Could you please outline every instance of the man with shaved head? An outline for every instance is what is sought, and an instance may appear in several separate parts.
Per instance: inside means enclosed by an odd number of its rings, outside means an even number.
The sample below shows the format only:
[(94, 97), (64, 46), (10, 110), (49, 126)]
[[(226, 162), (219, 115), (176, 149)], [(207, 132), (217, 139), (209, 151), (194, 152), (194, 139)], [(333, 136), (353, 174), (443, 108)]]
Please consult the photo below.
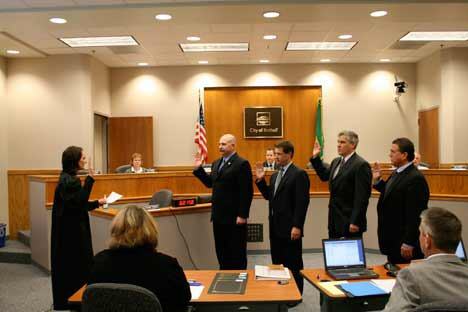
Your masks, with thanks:
[(216, 252), (220, 268), (223, 270), (242, 270), (247, 268), (247, 258), (246, 254), (247, 240), (247, 220), (249, 216), (250, 207), (253, 196), (252, 174), (251, 167), (248, 161), (240, 157), (236, 152), (236, 138), (231, 134), (224, 134), (219, 141), (219, 150), (222, 157), (213, 162), (210, 175), (202, 167), (202, 160), (198, 157), (195, 162), (196, 167), (193, 173), (205, 186), (212, 189), (212, 205), (211, 222), (212, 220)]

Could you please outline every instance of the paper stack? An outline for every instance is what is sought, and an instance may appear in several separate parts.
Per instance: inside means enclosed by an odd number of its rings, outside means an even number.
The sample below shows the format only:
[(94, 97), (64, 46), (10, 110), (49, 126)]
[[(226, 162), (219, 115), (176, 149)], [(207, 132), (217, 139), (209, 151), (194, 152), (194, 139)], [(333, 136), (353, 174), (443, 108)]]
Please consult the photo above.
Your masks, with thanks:
[(259, 265), (255, 265), (255, 279), (258, 280), (288, 280), (291, 278), (290, 275), (289, 270), (281, 265), (273, 265), (267, 266)]

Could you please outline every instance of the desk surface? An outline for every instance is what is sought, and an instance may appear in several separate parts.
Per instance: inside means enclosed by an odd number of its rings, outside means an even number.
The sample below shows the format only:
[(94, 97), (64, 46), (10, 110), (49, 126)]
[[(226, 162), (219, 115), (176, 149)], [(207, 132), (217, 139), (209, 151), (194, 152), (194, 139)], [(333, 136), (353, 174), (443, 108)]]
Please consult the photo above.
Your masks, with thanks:
[[(186, 270), (185, 274), (187, 278), (201, 282), (204, 287), (204, 289), (199, 299), (190, 301), (195, 304), (225, 302), (248, 302), (283, 303), (291, 303), (300, 302), (302, 299), (295, 282), (293, 278), (285, 285), (280, 285), (275, 281), (259, 281), (255, 279), (253, 270), (247, 270), (248, 274), (248, 280), (245, 294), (241, 295), (237, 294), (208, 294), (208, 290), (216, 274), (220, 272), (246, 272), (244, 271), (229, 271), (207, 270)], [(82, 296), (86, 286), (84, 286), (69, 298), (69, 303), (81, 303)]]
[[(307, 269), (301, 270), (301, 273), (304, 277), (309, 282), (322, 293), (331, 298), (338, 299), (343, 298), (347, 298), (345, 294), (339, 295), (334, 295), (329, 293), (325, 288), (321, 287), (320, 282), (326, 280), (331, 281), (335, 280), (326, 273), (325, 269), (321, 268), (322, 269)], [(389, 279), (393, 278), (386, 275), (386, 269), (381, 265), (371, 267), (379, 276), (378, 279)], [(400, 267), (403, 268), (407, 266), (407, 264), (399, 264)], [(351, 280), (348, 282), (363, 281), (361, 280)]]

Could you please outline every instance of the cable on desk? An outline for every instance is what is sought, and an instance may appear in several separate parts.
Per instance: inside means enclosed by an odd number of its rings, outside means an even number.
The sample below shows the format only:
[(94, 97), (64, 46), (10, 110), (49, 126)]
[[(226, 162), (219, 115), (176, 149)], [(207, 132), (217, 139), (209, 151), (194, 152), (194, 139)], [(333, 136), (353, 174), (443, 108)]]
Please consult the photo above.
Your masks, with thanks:
[(180, 227), (180, 225), (177, 217), (175, 213), (174, 212), (172, 207), (169, 207), (169, 209), (172, 215), (175, 219), (178, 231), (183, 240), (185, 246), (189, 257), (190, 261), (195, 269), (195, 270), (199, 270), (197, 266), (194, 261), (192, 256), (186, 239)]

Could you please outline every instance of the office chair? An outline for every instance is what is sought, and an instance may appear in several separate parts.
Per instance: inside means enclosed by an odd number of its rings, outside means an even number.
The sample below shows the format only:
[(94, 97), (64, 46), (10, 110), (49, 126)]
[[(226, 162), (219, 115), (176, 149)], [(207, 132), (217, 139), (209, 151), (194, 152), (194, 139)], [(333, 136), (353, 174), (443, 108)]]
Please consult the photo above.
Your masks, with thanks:
[(115, 173), (125, 173), (125, 171), (129, 169), (130, 167), (131, 169), (131, 165), (128, 164), (120, 166), (115, 169)]
[(171, 206), (172, 204), (172, 198), (173, 194), (171, 190), (165, 189), (161, 189), (153, 195), (149, 203), (149, 205), (159, 205), (160, 208), (165, 207)]
[(84, 312), (109, 312), (114, 311), (137, 312), (161, 312), (163, 311), (160, 303), (155, 294), (150, 291), (149, 290), (139, 286), (127, 284), (105, 283), (98, 283), (87, 286), (83, 296), (81, 311)]
[(468, 311), (468, 301), (464, 300), (465, 301), (457, 301), (455, 298), (454, 300), (446, 301), (439, 301), (423, 304), (417, 307), (412, 311), (416, 312), (457, 312)]

